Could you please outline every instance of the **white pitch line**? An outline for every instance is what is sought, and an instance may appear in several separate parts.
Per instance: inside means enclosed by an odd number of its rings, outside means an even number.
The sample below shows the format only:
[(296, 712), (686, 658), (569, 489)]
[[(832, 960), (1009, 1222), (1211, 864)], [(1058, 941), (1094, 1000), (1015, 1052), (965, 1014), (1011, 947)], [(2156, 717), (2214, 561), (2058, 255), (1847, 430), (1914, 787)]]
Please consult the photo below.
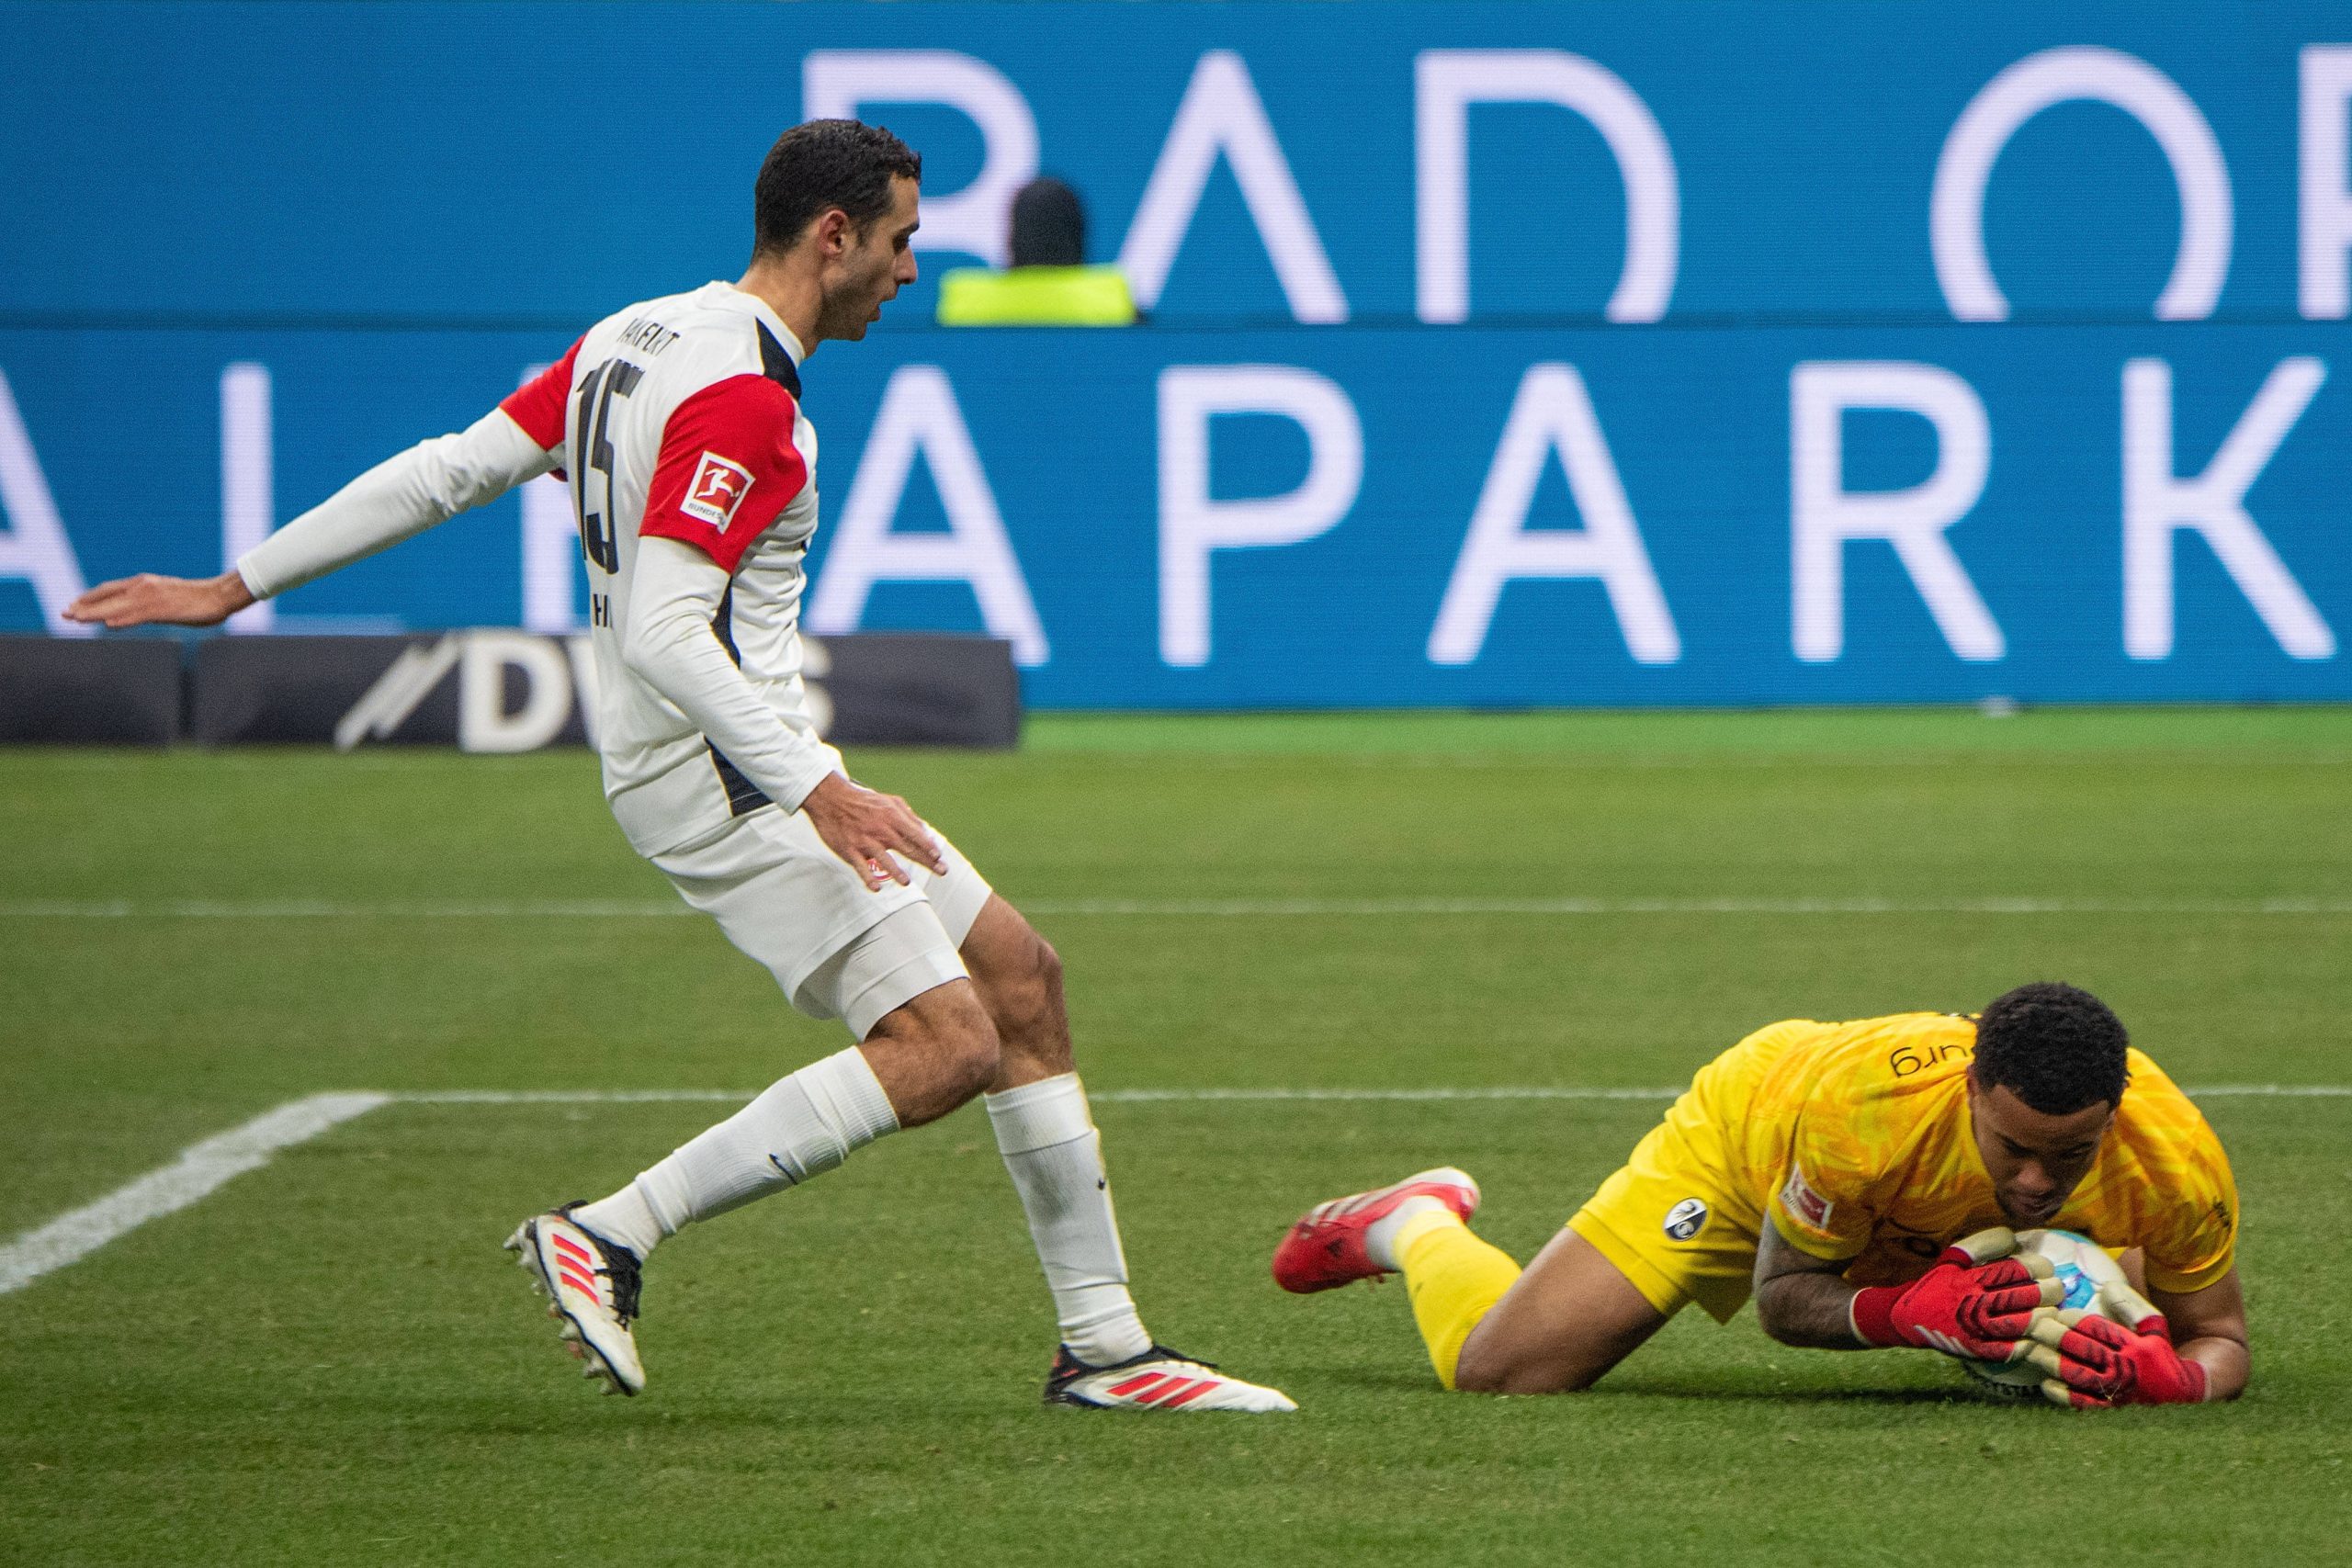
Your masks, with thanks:
[(1544, 750), (1425, 753), (1368, 750), (1307, 751), (1041, 750), (1035, 754), (1054, 762), (1152, 771), (1257, 771), (1290, 764), (1334, 770), (1588, 773), (1756, 770), (1850, 770), (1914, 771), (1964, 768), (2239, 768), (2338, 767), (2352, 763), (2352, 751), (2277, 751), (2251, 758), (2237, 750), (2122, 750), (2057, 752), (1952, 750), (1864, 753), (1826, 751), (1679, 753), (1584, 750)]
[(2352, 1098), (2352, 1085), (2293, 1085), (2264, 1084), (2259, 1085), (2230, 1085), (2184, 1088), (2183, 1092), (2193, 1100), (2219, 1098)]
[[(1338, 1089), (1315, 1088), (1115, 1089), (1089, 1091), (1094, 1103), (1134, 1103), (1255, 1101), (1422, 1101), (1544, 1100), (1646, 1100), (1674, 1098), (1678, 1089), (1507, 1087), (1503, 1088)], [(395, 1092), (387, 1097), (392, 1102), (421, 1104), (622, 1104), (679, 1102), (746, 1102), (761, 1091), (750, 1089), (736, 1090), (703, 1089), (650, 1090), (466, 1090)]]
[(24, 900), (0, 901), (0, 917), (63, 919), (408, 919), (563, 918), (584, 919), (630, 919), (688, 916), (697, 912), (678, 900), (346, 901), (316, 899), (240, 901), (207, 900)]
[(380, 1092), (322, 1093), (284, 1103), (234, 1128), (188, 1146), (173, 1164), (156, 1169), (94, 1202), (70, 1212), (0, 1247), (0, 1296), (8, 1293), (96, 1250), (146, 1222), (193, 1204), (235, 1177), (267, 1164), (278, 1150), (311, 1139), (337, 1124), (376, 1109), (392, 1098)]
[[(1021, 906), (1039, 917), (1252, 918), (1449, 916), (1633, 917), (1637, 916), (2177, 916), (2328, 917), (2352, 915), (2352, 898), (2290, 897), (2231, 900), (2077, 900), (2013, 897), (1928, 900), (1870, 897), (1798, 898), (1725, 897), (1637, 899), (1408, 897), (1358, 898), (1040, 899)], [(493, 901), (179, 900), (132, 901), (0, 900), (0, 918), (62, 919), (663, 919), (695, 915), (684, 902), (666, 900), (497, 900)]]
[(1306, 1088), (1148, 1089), (1090, 1091), (1089, 1099), (1098, 1102), (1143, 1104), (1182, 1102), (1280, 1101), (1409, 1101), (1587, 1100), (1650, 1100), (1673, 1099), (1681, 1092), (1679, 1089), (1510, 1087), (1481, 1088), (1438, 1088), (1412, 1089), (1339, 1089)]
[(760, 1090), (686, 1089), (661, 1090), (459, 1090), (396, 1092), (386, 1098), (401, 1103), (429, 1104), (537, 1104), (606, 1103), (618, 1104), (721, 1101), (740, 1103), (752, 1099)]
[(1090, 899), (1033, 902), (1023, 907), (1038, 915), (1202, 917), (1529, 915), (1533, 916), (1750, 915), (1771, 916), (1939, 915), (2208, 915), (2303, 916), (2352, 914), (2352, 900), (2283, 898), (2228, 901), (2086, 901), (2014, 897), (1920, 901), (1877, 898), (1799, 898), (1723, 897), (1637, 899), (1409, 897), (1404, 898), (1140, 900)]
[[(1091, 1102), (1125, 1104), (1332, 1101), (1388, 1102), (1552, 1100), (1644, 1101), (1676, 1099), (1683, 1087), (1496, 1086), (1380, 1089), (1295, 1087), (1098, 1089), (1089, 1092)], [(745, 1103), (761, 1090), (694, 1089), (664, 1090), (466, 1090), (391, 1092), (382, 1098), (390, 1102), (409, 1104), (624, 1104), (681, 1102)], [(2246, 1084), (2184, 1088), (2192, 1100), (2222, 1098), (2352, 1098), (2352, 1085)]]
[[(457, 1105), (619, 1104), (748, 1101), (756, 1090), (689, 1089), (657, 1090), (527, 1090), (356, 1091), (321, 1093), (281, 1104), (237, 1127), (188, 1146), (175, 1161), (22, 1235), (0, 1249), (0, 1296), (86, 1256), (149, 1221), (190, 1206), (237, 1176), (268, 1164), (276, 1154), (388, 1104)], [(1398, 1089), (1301, 1088), (1149, 1089), (1097, 1090), (1090, 1097), (1097, 1103), (1133, 1104), (1331, 1101), (1380, 1102), (1486, 1101), (1653, 1101), (1674, 1099), (1679, 1088), (1524, 1086)], [(2352, 1099), (2352, 1085), (2247, 1084), (2187, 1089), (2189, 1098)]]

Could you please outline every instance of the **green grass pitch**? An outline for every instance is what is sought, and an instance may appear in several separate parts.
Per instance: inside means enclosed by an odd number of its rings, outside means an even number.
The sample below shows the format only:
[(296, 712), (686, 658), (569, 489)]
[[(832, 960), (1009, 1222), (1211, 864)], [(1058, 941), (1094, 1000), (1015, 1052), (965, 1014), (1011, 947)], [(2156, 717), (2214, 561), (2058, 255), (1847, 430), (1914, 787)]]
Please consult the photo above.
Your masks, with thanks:
[[(649, 1272), (644, 1399), (595, 1398), (496, 1243), (526, 1211), (608, 1189), (724, 1110), (709, 1103), (390, 1103), (0, 1299), (0, 1562), (33, 1563), (1653, 1563), (2334, 1562), (2352, 1549), (2350, 1098), (2232, 1096), (2207, 1100), (2242, 1184), (2256, 1381), (2236, 1406), (2086, 1416), (1972, 1402), (1939, 1358), (1792, 1351), (1691, 1312), (1587, 1397), (1497, 1400), (1437, 1391), (1396, 1286), (1290, 1299), (1266, 1277), (1270, 1245), (1307, 1202), (1442, 1160), (1466, 1165), (1488, 1190), (1484, 1233), (1528, 1256), (1663, 1109), (1650, 1100), (1117, 1100), (1100, 1105), (1140, 1303), (1161, 1337), (1297, 1396), (1295, 1417), (1164, 1419), (1040, 1409), (1051, 1313), (981, 1113), (882, 1143), (831, 1178), (681, 1236)], [(1082, 1066), (1094, 1089), (1666, 1087), (1764, 1021), (1973, 1006), (2024, 978), (2064, 977), (2102, 992), (2186, 1085), (2352, 1085), (2352, 710), (2228, 712), (1039, 720), (1012, 756), (873, 752), (854, 760), (952, 833), (1065, 953)], [(754, 1089), (840, 1040), (796, 1015), (707, 922), (661, 912), (668, 890), (619, 840), (584, 755), (12, 752), (0, 760), (0, 1244), (169, 1162), (188, 1144), (316, 1090)]]

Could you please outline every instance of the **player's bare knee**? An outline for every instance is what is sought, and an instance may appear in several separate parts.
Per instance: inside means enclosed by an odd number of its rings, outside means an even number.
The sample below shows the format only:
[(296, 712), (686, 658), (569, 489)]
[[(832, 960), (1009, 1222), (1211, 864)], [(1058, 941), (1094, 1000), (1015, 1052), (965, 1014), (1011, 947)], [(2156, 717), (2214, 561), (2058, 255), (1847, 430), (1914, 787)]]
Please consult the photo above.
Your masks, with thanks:
[(970, 982), (961, 980), (930, 989), (889, 1013), (874, 1027), (863, 1043), (905, 1127), (919, 1125), (941, 1117), (984, 1091), (998, 1077), (1001, 1058), (997, 1030)]
[(1057, 1011), (1063, 999), (1064, 967), (1057, 949), (1041, 935), (1035, 940), (1033, 986), (1045, 1006)]
[(984, 1092), (997, 1080), (1002, 1066), (1002, 1052), (999, 1034), (985, 1012), (978, 1012), (972, 1025), (959, 1033), (954, 1046), (953, 1055), (961, 1098), (967, 1100)]
[(1581, 1348), (1561, 1345), (1549, 1337), (1532, 1337), (1523, 1332), (1525, 1325), (1498, 1324), (1492, 1314), (1472, 1330), (1458, 1357), (1453, 1386), (1457, 1391), (1502, 1394), (1571, 1393), (1589, 1389), (1614, 1362), (1582, 1352)]
[(1026, 939), (987, 971), (986, 1000), (1001, 1039), (1005, 1056), (1033, 1070), (1051, 1074), (1071, 1070), (1067, 1018), (1063, 997), (1061, 960), (1051, 945), (1033, 932), (1024, 932)]
[(1010, 1001), (1017, 1032), (1026, 1041), (1065, 1033), (1061, 1021), (1064, 1016), (1061, 960), (1054, 948), (1041, 937), (1034, 937), (1025, 964), (1014, 978)]
[(988, 1009), (981, 1004), (975, 989), (968, 986), (944, 987), (932, 995), (939, 999), (931, 1011), (931, 1050), (958, 1103), (982, 1092), (995, 1080), (1001, 1067), (1001, 1035)]
[(1492, 1313), (1474, 1325), (1458, 1352), (1453, 1386), (1457, 1392), (1476, 1393), (1499, 1393), (1507, 1363), (1505, 1357), (1496, 1353), (1494, 1346), (1495, 1336), (1488, 1331), (1492, 1323)]
[(1046, 1065), (1054, 1073), (1076, 1070), (1065, 998), (1063, 964), (1057, 951), (1042, 938), (1038, 939), (1038, 982), (1046, 1007)]
[(1453, 1386), (1456, 1392), (1476, 1393), (1494, 1393), (1501, 1392), (1498, 1368), (1491, 1366), (1482, 1359), (1475, 1359), (1465, 1352), (1458, 1362)]
[(1458, 1365), (1454, 1386), (1457, 1391), (1499, 1394), (1523, 1394), (1575, 1393), (1589, 1389), (1600, 1373), (1581, 1367), (1567, 1367), (1533, 1358), (1471, 1357), (1466, 1353)]

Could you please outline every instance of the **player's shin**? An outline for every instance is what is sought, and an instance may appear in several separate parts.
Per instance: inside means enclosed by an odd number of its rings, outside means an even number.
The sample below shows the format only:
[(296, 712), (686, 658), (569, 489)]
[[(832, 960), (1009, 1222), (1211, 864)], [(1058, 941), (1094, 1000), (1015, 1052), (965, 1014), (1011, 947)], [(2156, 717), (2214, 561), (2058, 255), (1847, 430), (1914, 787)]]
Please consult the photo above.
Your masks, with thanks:
[(1442, 1385), (1453, 1389), (1462, 1350), (1473, 1329), (1520, 1277), (1521, 1268), (1503, 1251), (1478, 1238), (1449, 1208), (1434, 1203), (1406, 1219), (1393, 1238), (1392, 1250), (1406, 1279), (1416, 1322)]
[(1054, 1298), (1062, 1341), (1080, 1360), (1094, 1366), (1111, 1365), (1142, 1354), (1152, 1346), (1129, 1295), (1127, 1271), (1096, 1129), (1078, 1075), (1068, 1072), (985, 1097), (1001, 1154), (1021, 1198), (1042, 1268)]
[(808, 1066), (773, 1085), (735, 1115), (697, 1135), (610, 1197), (575, 1211), (576, 1222), (597, 1235), (620, 1243), (643, 1258), (658, 1242), (693, 1221), (704, 1220), (836, 1168), (856, 1148), (899, 1128), (899, 1118), (861, 1051), (853, 1047)]

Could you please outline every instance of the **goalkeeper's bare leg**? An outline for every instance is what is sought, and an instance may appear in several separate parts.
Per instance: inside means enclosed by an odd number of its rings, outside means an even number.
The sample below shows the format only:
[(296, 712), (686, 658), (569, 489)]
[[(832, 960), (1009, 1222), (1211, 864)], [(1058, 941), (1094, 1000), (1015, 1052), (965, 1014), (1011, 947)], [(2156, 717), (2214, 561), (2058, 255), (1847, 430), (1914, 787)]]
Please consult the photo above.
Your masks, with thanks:
[(1287, 1290), (1306, 1294), (1394, 1272), (1404, 1274), (1415, 1317), (1439, 1380), (1448, 1389), (1504, 1393), (1564, 1393), (1587, 1389), (1653, 1336), (1668, 1320), (1611, 1260), (1575, 1231), (1564, 1227), (1526, 1269), (1468, 1228), (1480, 1201), (1476, 1184), (1449, 1167), (1319, 1205), (1293, 1225), (1273, 1257), (1274, 1279)]
[[(1645, 1342), (1668, 1321), (1619, 1269), (1582, 1236), (1564, 1227), (1467, 1332), (1462, 1342), (1453, 1386), (1462, 1390), (1504, 1393), (1574, 1392), (1587, 1389)], [(1433, 1278), (1416, 1297), (1417, 1315), (1420, 1298), (1442, 1287)]]

